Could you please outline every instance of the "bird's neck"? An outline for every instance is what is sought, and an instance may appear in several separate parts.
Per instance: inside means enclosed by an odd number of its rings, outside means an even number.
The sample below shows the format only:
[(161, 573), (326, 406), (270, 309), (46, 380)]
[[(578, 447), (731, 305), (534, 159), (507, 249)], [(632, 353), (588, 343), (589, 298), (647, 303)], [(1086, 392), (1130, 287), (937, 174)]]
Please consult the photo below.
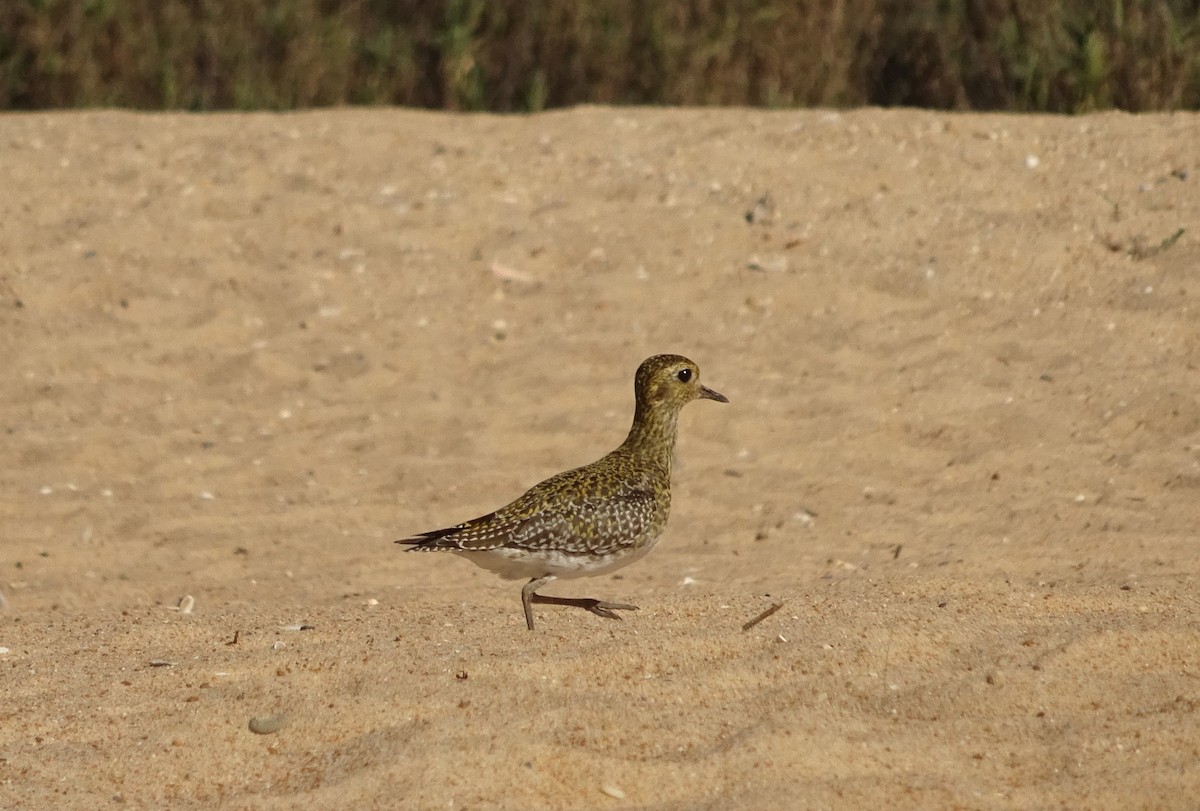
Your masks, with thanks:
[(669, 475), (677, 433), (678, 409), (655, 408), (638, 401), (632, 427), (621, 449), (648, 462), (658, 465)]

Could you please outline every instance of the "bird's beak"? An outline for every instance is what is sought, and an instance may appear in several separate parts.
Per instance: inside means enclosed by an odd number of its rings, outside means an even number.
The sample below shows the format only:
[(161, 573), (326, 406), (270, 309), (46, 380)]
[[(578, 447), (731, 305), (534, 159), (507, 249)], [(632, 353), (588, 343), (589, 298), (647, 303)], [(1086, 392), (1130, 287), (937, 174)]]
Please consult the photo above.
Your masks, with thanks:
[(699, 398), (708, 399), (723, 403), (728, 403), (729, 401), (727, 397), (705, 386), (701, 385), (699, 388)]

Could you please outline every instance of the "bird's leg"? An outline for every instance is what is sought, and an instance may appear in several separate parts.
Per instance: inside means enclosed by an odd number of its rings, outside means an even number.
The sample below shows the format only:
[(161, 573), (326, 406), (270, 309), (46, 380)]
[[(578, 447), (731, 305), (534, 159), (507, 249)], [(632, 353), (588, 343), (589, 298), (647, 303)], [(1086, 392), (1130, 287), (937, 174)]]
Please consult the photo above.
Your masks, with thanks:
[(638, 610), (637, 606), (630, 604), (612, 603), (590, 598), (569, 598), (531, 594), (532, 602), (544, 604), (563, 605), (582, 608), (601, 617), (620, 620), (622, 618), (613, 612), (615, 610)]
[(531, 579), (522, 589), (522, 601), (528, 630), (534, 631), (534, 622), (531, 604), (532, 601), (540, 601), (544, 599), (534, 593), (537, 589), (556, 579), (555, 575), (546, 575), (542, 577)]

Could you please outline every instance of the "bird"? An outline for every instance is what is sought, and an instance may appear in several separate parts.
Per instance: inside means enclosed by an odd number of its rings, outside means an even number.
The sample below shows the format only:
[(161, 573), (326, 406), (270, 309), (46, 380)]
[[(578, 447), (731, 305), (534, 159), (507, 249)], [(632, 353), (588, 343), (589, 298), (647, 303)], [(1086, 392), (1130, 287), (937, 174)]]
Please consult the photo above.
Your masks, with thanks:
[(595, 599), (546, 596), (536, 592), (556, 580), (598, 575), (611, 572), (643, 558), (655, 546), (667, 523), (671, 499), (671, 474), (679, 413), (687, 403), (700, 398), (728, 404), (727, 397), (701, 384), (698, 364), (678, 354), (659, 354), (642, 361), (634, 376), (635, 406), (632, 426), (623, 444), (595, 462), (551, 476), (501, 509), (450, 527), (424, 532), (394, 542), (410, 547), (406, 551), (455, 553), (506, 579), (529, 579), (521, 593), (527, 630), (534, 631), (533, 603), (580, 607), (602, 618), (619, 619), (616, 610), (636, 610), (638, 606)]

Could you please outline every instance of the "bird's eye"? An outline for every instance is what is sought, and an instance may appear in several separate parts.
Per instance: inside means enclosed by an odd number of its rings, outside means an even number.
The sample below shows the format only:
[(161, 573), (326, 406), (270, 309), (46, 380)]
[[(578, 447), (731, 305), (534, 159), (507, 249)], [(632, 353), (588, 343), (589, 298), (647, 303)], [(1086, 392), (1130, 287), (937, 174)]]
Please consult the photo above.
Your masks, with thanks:
[(677, 377), (681, 382), (685, 383), (689, 382), (692, 377), (692, 370), (689, 368), (683, 368), (677, 373)]

